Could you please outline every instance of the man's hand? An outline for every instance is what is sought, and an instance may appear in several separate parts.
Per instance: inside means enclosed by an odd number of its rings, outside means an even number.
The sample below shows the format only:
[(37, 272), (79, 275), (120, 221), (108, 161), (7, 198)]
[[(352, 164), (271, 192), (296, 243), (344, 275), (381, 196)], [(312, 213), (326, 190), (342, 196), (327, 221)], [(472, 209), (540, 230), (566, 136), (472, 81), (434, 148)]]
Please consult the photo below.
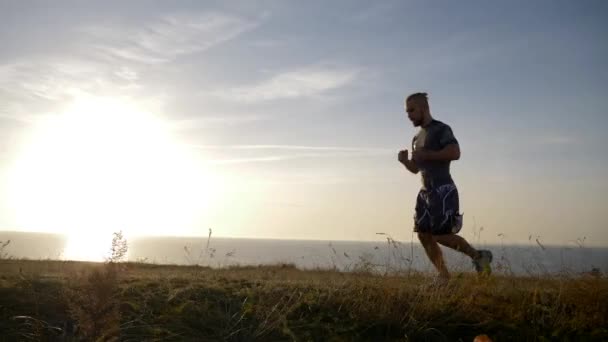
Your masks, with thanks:
[(419, 170), (414, 160), (409, 160), (408, 157), (408, 150), (403, 150), (398, 153), (398, 160), (411, 172), (415, 174), (419, 172)]
[(399, 162), (400, 162), (405, 165), (408, 160), (408, 150), (403, 150), (398, 153), (398, 158)]

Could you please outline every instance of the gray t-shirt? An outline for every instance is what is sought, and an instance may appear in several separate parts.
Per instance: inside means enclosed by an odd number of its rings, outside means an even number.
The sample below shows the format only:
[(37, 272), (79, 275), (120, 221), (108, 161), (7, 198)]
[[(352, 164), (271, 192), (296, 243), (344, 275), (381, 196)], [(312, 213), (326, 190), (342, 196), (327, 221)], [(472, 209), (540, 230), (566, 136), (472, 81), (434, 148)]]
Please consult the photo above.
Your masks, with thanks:
[[(421, 149), (433, 151), (441, 150), (448, 145), (453, 144), (459, 144), (454, 136), (450, 127), (442, 122), (437, 120), (432, 120), (426, 127), (422, 127), (413, 139), (412, 144), (412, 150), (415, 151)], [(417, 162), (417, 166), (421, 173), (423, 188), (432, 189), (444, 184), (453, 183), (450, 173), (450, 161), (425, 161), (421, 162)]]

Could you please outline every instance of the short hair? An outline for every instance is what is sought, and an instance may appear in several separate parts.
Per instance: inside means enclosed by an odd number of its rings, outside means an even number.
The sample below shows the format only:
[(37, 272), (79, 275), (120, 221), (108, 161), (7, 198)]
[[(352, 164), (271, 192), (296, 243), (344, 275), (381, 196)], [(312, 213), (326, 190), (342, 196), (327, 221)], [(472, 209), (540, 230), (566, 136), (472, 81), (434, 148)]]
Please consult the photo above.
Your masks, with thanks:
[(412, 100), (419, 101), (423, 101), (427, 103), (428, 105), (429, 99), (429, 94), (425, 93), (414, 93), (407, 97), (406, 101)]
[(412, 94), (407, 97), (406, 102), (412, 100), (417, 102), (420, 103), (427, 108), (429, 108), (428, 99), (428, 94), (424, 92), (418, 92)]

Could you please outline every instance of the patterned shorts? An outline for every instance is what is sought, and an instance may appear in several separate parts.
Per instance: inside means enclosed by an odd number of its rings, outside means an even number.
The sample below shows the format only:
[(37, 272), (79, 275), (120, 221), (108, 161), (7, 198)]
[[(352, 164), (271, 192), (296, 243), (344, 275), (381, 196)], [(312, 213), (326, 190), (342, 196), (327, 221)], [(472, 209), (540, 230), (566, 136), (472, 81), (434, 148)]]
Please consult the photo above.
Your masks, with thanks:
[(459, 200), (457, 188), (454, 184), (445, 184), (432, 189), (421, 189), (418, 195), (416, 205), (414, 221), (415, 221), (414, 232), (429, 233), (437, 235), (444, 234), (455, 234), (459, 232), (462, 227), (462, 216), (459, 212)]

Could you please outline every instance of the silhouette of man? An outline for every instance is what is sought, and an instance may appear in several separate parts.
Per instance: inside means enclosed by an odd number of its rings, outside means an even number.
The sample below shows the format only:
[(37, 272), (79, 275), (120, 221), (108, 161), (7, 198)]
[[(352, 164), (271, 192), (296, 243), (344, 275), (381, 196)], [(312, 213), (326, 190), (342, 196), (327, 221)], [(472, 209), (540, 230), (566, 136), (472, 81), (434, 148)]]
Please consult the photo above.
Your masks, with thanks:
[(405, 109), (410, 120), (415, 127), (420, 127), (419, 131), (412, 140), (412, 150), (410, 159), (407, 150), (399, 151), (398, 160), (413, 174), (421, 173), (422, 183), (416, 202), (414, 221), (414, 229), (429, 258), (439, 273), (440, 279), (444, 281), (450, 278), (439, 244), (461, 252), (471, 257), (474, 267), (478, 273), (491, 273), (492, 252), (485, 250), (476, 250), (463, 238), (457, 234), (462, 226), (462, 217), (459, 211), (459, 200), (457, 188), (450, 174), (450, 162), (460, 158), (460, 150), (459, 145), (450, 127), (444, 123), (434, 119), (431, 115), (426, 93), (415, 93), (407, 97), (405, 104)]

